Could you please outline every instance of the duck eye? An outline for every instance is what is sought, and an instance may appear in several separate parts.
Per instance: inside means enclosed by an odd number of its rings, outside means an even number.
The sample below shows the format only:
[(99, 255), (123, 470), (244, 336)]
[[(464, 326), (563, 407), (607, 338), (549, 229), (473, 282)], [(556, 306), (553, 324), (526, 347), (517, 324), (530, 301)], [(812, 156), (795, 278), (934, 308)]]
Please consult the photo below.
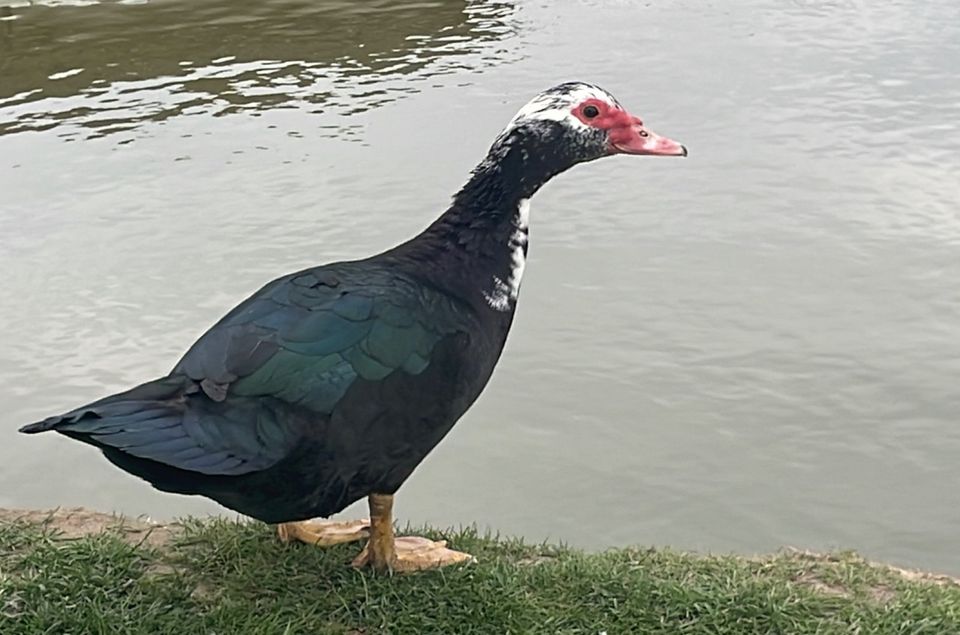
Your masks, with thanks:
[(599, 115), (599, 110), (596, 106), (592, 105), (588, 105), (583, 108), (582, 112), (585, 117), (589, 119), (594, 118)]

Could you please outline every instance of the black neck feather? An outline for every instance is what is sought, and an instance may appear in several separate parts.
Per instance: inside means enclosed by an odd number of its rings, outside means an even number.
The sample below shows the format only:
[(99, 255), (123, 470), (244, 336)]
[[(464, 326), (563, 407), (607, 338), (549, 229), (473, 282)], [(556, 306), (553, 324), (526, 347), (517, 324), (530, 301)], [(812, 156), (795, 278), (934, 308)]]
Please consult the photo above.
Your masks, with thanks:
[(525, 126), (509, 130), (494, 143), (485, 159), (476, 167), (468, 181), (454, 197), (450, 208), (419, 235), (389, 252), (400, 261), (410, 263), (418, 276), (426, 272), (431, 282), (476, 304), (484, 304), (483, 290), (495, 276), (501, 280), (507, 280), (512, 262), (511, 238), (515, 230), (520, 203), (531, 196), (552, 177), (574, 165), (578, 160), (562, 151), (572, 145), (561, 138), (565, 133), (564, 126), (554, 122), (537, 122), (537, 126)]

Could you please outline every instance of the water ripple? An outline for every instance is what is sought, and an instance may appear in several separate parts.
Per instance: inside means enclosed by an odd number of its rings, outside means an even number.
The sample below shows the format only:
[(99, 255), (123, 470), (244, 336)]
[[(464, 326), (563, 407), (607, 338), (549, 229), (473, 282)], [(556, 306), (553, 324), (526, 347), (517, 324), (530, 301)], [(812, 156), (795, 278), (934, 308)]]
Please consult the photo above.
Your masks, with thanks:
[[(342, 117), (375, 108), (418, 90), (419, 84), (439, 75), (501, 63), (505, 56), (485, 53), (487, 45), (511, 33), (507, 20), (514, 10), (510, 3), (441, 0), (432, 2), (269, 2), (192, 3), (181, 0), (128, 6), (120, 3), (47, 4), (12, 5), (17, 24), (0, 33), (5, 58), (0, 67), (0, 135), (57, 128), (63, 139), (92, 138), (135, 129), (145, 122), (159, 122), (178, 116), (253, 113), (281, 108), (308, 108), (334, 122), (342, 122)], [(336, 133), (350, 133), (352, 127), (337, 125)]]

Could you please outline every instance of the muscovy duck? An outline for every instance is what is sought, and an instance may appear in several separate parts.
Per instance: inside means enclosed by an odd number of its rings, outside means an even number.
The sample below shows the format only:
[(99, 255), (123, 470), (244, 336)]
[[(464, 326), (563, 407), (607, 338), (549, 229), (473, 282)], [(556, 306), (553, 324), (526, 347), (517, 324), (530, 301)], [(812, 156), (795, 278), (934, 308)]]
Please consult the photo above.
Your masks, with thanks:
[[(435, 222), (411, 240), (370, 258), (314, 267), (273, 280), (227, 314), (197, 341), (167, 376), (20, 429), (28, 434), (51, 430), (98, 447), (110, 462), (163, 491), (206, 496), (231, 509), (269, 523), (278, 523), (280, 538), (325, 545), (370, 537), (353, 565), (393, 571), (418, 570), (462, 561), (470, 557), (427, 539), (393, 537), (392, 496), (483, 391), (501, 354), (515, 311), (527, 251), (529, 199), (549, 179), (576, 164), (616, 154), (686, 156), (686, 147), (651, 132), (610, 94), (591, 83), (571, 82), (548, 89), (526, 104), (506, 126), (449, 207)], [(368, 496), (370, 520), (344, 523), (311, 522), (306, 519), (329, 516)]]

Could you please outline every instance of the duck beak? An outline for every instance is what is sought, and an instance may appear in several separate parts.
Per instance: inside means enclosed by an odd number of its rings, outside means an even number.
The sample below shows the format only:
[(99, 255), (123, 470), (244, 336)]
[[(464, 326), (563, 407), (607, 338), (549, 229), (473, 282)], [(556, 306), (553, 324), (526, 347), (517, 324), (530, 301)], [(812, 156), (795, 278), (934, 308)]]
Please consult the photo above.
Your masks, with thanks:
[(631, 117), (632, 121), (627, 125), (619, 126), (612, 129), (608, 133), (611, 150), (613, 154), (647, 155), (664, 156), (687, 156), (687, 150), (685, 146), (671, 139), (658, 135), (644, 127), (642, 121), (635, 117)]

